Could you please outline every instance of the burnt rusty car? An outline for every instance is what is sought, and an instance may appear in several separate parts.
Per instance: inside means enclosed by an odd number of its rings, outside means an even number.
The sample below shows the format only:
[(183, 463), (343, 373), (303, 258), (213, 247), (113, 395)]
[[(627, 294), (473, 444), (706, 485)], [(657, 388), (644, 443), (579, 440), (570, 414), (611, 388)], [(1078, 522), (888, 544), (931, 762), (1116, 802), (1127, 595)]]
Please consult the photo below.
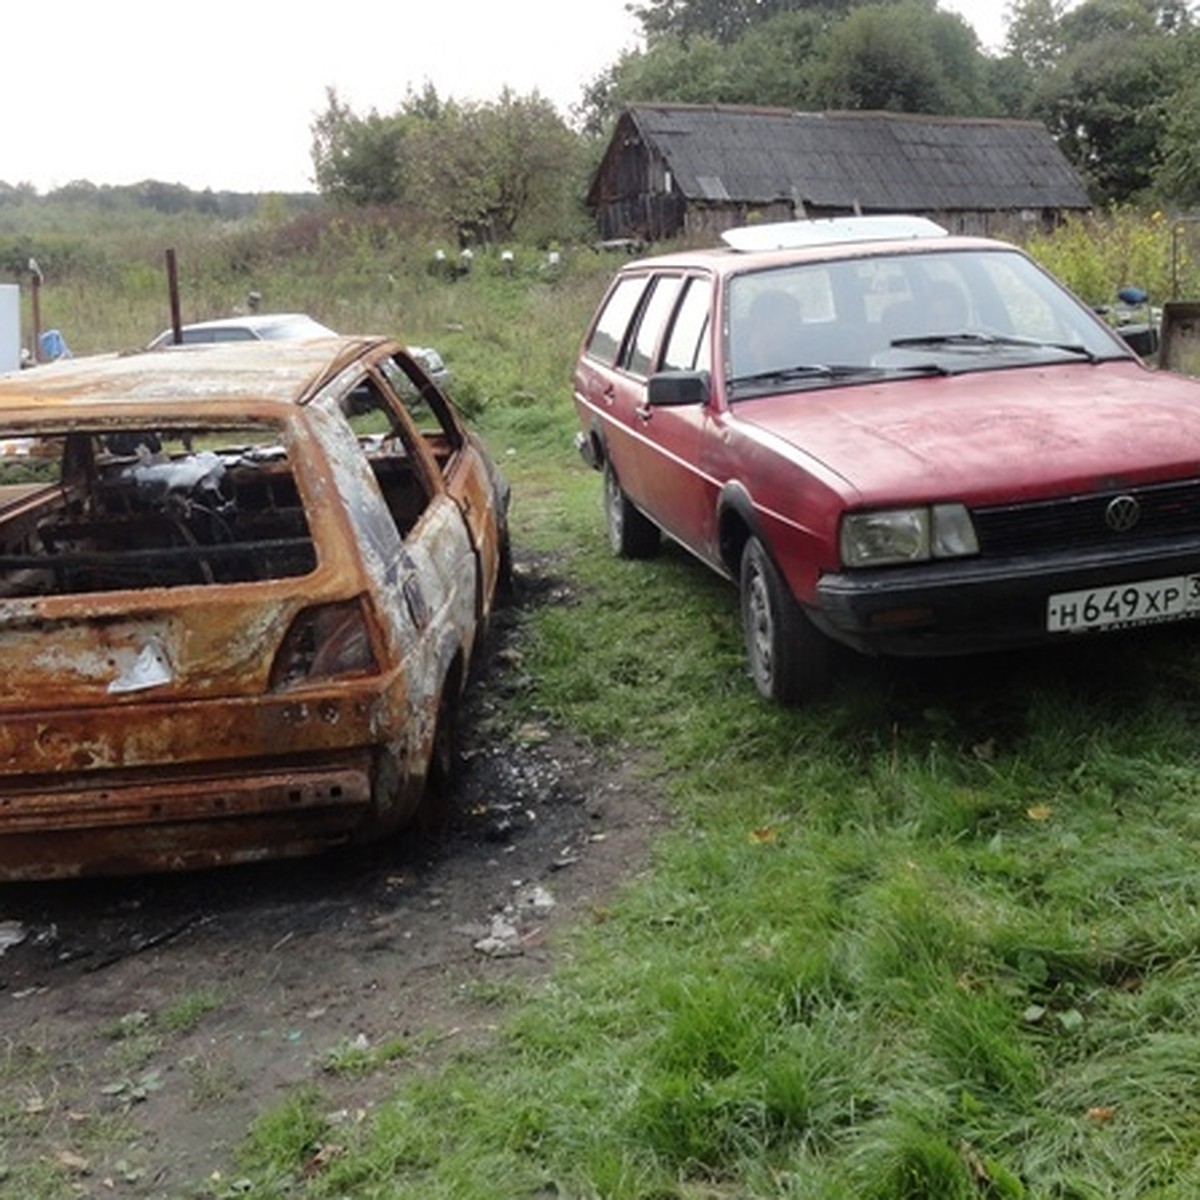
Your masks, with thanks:
[(507, 488), (478, 440), (420, 364), (400, 345), (378, 337), (202, 346), (69, 361), (0, 377), (0, 850), (0, 880), (18, 880), (206, 867), (309, 853), (395, 831), (411, 820), (429, 786), (451, 766), (455, 710), (508, 565)]

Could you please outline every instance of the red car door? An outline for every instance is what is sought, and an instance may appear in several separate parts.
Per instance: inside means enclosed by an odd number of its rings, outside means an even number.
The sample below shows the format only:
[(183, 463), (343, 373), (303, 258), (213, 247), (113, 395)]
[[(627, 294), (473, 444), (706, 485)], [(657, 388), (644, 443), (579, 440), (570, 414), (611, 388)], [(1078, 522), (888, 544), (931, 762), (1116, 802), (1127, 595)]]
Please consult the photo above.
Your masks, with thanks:
[(606, 382), (605, 400), (611, 427), (606, 431), (607, 453), (623, 491), (655, 520), (665, 524), (663, 516), (650, 501), (657, 474), (661, 469), (660, 454), (646, 405), (646, 383), (657, 361), (664, 330), (674, 309), (683, 281), (679, 274), (656, 273), (650, 279), (631, 318), (631, 322), (612, 373)]
[[(717, 485), (704, 470), (705, 461), (711, 457), (705, 444), (715, 431), (710, 398), (704, 404), (648, 405), (644, 386), (640, 402), (634, 411), (638, 444), (642, 459), (636, 501), (667, 532), (701, 556), (709, 558), (715, 539), (715, 508)], [(647, 372), (708, 370), (711, 358), (711, 283), (706, 276), (696, 275), (683, 278), (672, 291), (672, 305), (663, 317)]]
[(613, 465), (624, 489), (635, 475), (638, 456), (632, 443), (634, 426), (633, 412), (641, 399), (641, 383), (629, 375), (626, 365), (632, 330), (652, 281), (649, 272), (619, 276), (610, 289), (590, 330), (574, 379), (575, 401), (591, 431), (603, 441), (603, 458)]

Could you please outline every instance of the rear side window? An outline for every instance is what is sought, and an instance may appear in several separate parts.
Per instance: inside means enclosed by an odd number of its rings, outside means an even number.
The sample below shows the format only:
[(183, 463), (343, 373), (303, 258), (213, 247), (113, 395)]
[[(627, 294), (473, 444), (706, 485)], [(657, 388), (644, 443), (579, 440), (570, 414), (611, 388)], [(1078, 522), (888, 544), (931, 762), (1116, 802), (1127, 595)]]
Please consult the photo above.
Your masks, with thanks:
[(586, 347), (586, 354), (609, 365), (615, 364), (623, 346), (629, 325), (649, 281), (648, 276), (631, 276), (620, 279), (610, 292), (597, 319)]
[(665, 370), (696, 370), (707, 369), (709, 364), (709, 287), (706, 279), (693, 278), (687, 281), (684, 293), (671, 326), (660, 367)]
[(659, 276), (655, 282), (651, 293), (643, 309), (629, 354), (628, 369), (632, 374), (642, 377), (649, 375), (654, 366), (656, 353), (667, 321), (678, 297), (682, 281), (678, 276)]

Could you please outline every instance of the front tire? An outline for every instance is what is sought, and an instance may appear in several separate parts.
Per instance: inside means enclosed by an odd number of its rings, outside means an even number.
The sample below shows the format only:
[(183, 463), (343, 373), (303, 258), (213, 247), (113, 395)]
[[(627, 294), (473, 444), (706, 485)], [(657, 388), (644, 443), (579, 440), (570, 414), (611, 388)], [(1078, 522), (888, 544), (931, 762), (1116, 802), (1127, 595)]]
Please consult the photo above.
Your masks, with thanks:
[(617, 557), (633, 559), (649, 558), (655, 555), (659, 547), (660, 533), (658, 527), (642, 514), (624, 493), (610, 462), (606, 458), (604, 466), (604, 499), (607, 531), (612, 551)]
[(828, 690), (830, 679), (831, 644), (811, 623), (803, 612), (759, 539), (751, 536), (742, 553), (740, 576), (741, 617), (750, 672), (758, 691), (765, 699), (782, 704), (796, 704), (817, 698)]

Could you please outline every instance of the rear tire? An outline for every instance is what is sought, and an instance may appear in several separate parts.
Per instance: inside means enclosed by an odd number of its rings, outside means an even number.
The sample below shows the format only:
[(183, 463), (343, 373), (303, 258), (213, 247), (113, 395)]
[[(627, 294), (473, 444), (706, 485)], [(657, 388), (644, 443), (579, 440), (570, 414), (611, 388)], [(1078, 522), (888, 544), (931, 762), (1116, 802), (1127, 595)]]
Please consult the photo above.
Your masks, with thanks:
[(452, 814), (452, 801), (458, 773), (458, 747), (459, 695), (455, 679), (452, 674), (444, 683), (437, 714), (426, 773), (424, 790), (412, 823), (418, 833), (429, 834), (441, 832), (449, 826)]
[(740, 581), (741, 612), (748, 663), (756, 688), (765, 699), (782, 704), (796, 704), (817, 698), (829, 690), (832, 644), (811, 623), (800, 607), (760, 540), (752, 536), (746, 544), (741, 558)]
[(636, 559), (649, 558), (656, 554), (660, 541), (660, 532), (657, 526), (642, 514), (624, 493), (610, 462), (606, 459), (603, 470), (604, 478), (604, 496), (606, 523), (610, 544), (614, 554), (620, 558)]
[(515, 592), (513, 555), (510, 531), (506, 520), (501, 527), (496, 584), (496, 598), (498, 602), (504, 603), (512, 600)]
[(426, 798), (439, 807), (449, 801), (456, 778), (457, 756), (458, 697), (451, 680), (447, 680), (439, 704), (427, 773)]

